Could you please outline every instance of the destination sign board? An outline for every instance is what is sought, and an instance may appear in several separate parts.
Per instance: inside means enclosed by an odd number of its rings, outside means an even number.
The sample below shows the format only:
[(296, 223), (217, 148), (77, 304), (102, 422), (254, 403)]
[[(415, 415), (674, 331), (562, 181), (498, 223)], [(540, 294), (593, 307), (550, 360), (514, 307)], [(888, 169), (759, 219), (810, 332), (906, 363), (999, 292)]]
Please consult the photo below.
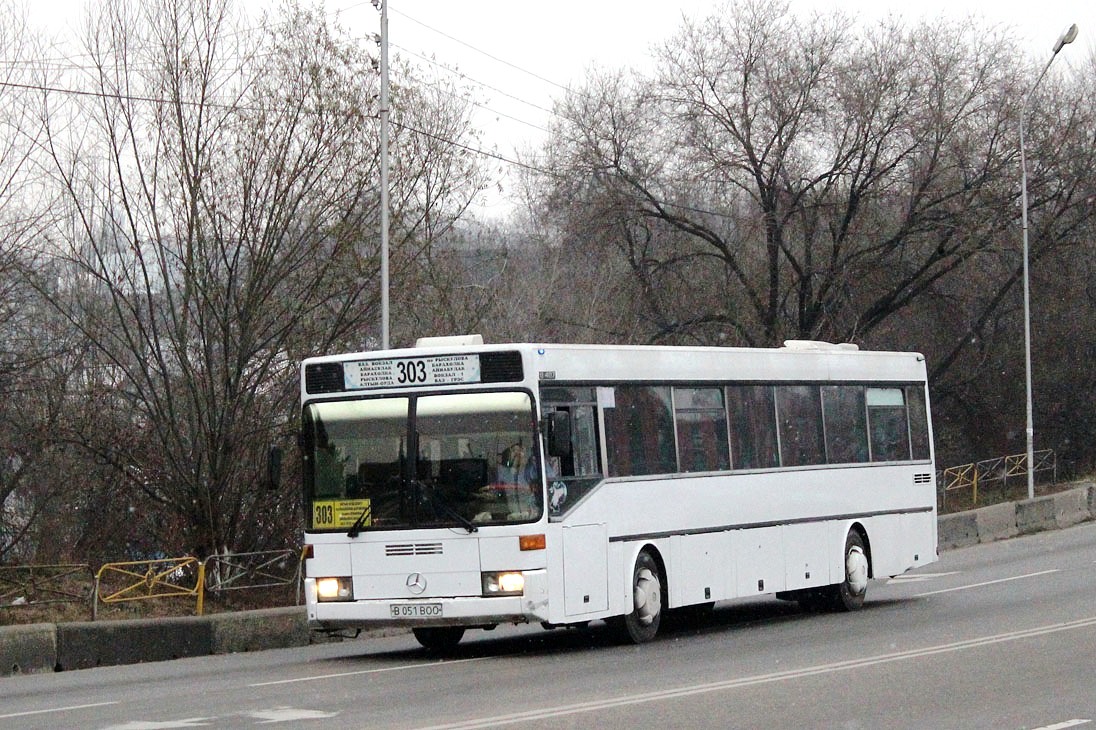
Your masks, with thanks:
[(457, 354), (449, 355), (391, 359), (367, 360), (348, 362), (344, 364), (344, 386), (348, 390), (418, 386), (452, 385), (480, 382), (480, 359), (478, 354)]

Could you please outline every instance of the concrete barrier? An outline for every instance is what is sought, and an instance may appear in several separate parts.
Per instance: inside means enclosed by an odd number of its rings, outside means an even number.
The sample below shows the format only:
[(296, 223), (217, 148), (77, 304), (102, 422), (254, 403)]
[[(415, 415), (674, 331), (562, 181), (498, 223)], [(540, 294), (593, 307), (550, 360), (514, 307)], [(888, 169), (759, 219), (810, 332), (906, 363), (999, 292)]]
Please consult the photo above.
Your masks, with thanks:
[(308, 645), (310, 641), (310, 631), (307, 624), (306, 608), (302, 607), (291, 607), (232, 613), (214, 614), (207, 617), (212, 627), (212, 654), (233, 653)]
[(212, 625), (206, 617), (169, 617), (165, 618), (91, 622), (80, 622), (57, 625), (57, 667), (61, 670), (69, 670), (207, 655), (212, 654)]
[(0, 676), (46, 672), (55, 671), (57, 653), (56, 636), (56, 625), (47, 623), (0, 627)]
[(1017, 526), (1020, 534), (1028, 534), (1051, 529), (1056, 526), (1055, 513), (1055, 502), (1053, 496), (1044, 496), (1015, 503)]
[(979, 542), (978, 527), (975, 512), (966, 512), (943, 515), (938, 518), (938, 543), (941, 550), (951, 549), (973, 545)]
[(1011, 503), (1002, 503), (974, 510), (979, 542), (984, 543), (1010, 538), (1019, 534), (1015, 505)]
[(1091, 519), (1092, 515), (1088, 505), (1090, 489), (1087, 487), (1073, 489), (1053, 495), (1055, 527), (1060, 529), (1074, 525)]

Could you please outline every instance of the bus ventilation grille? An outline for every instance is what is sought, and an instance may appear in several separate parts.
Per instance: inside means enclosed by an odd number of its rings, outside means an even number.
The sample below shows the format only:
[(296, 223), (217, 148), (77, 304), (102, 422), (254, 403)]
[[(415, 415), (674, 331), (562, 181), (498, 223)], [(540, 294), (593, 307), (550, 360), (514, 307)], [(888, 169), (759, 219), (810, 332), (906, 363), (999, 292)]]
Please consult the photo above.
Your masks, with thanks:
[(344, 382), (343, 367), (341, 363), (318, 363), (305, 366), (305, 385), (307, 393), (324, 393), (339, 392), (344, 389)]
[(926, 484), (931, 482), (932, 478), (931, 473), (921, 473), (914, 475), (913, 480), (914, 484)]
[(439, 555), (443, 554), (443, 550), (442, 543), (407, 543), (405, 544), (390, 544), (385, 546), (385, 552), (386, 556), (408, 556), (431, 555)]

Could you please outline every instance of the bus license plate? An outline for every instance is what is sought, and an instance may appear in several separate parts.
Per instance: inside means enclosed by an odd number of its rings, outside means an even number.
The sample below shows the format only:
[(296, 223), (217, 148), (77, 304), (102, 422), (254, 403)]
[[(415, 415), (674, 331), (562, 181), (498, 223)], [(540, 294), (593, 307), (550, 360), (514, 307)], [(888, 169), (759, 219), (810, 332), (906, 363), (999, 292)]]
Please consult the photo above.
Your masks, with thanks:
[(442, 604), (438, 603), (430, 603), (426, 604), (391, 604), (390, 609), (392, 618), (434, 618), (443, 616)]

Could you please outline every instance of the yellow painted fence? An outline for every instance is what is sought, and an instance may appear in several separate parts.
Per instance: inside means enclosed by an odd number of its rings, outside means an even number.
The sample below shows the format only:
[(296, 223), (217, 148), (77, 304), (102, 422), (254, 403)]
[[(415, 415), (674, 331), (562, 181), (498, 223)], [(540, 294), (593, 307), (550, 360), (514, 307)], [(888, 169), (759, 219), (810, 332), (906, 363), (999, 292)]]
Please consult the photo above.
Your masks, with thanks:
[[(991, 485), (1003, 489), (1007, 488), (1010, 477), (1015, 484), (1018, 478), (1026, 481), (1027, 467), (1027, 455), (1026, 453), (1000, 457), (943, 469), (938, 478), (938, 487), (941, 497), (940, 510), (946, 511), (949, 496), (962, 491), (968, 492), (970, 497), (970, 506), (977, 506), (979, 502), (979, 490)], [(1039, 473), (1051, 472), (1052, 481), (1056, 482), (1056, 457), (1053, 449), (1034, 451), (1033, 457), (1034, 471), (1038, 482)]]
[(230, 591), (296, 585), (295, 601), (299, 604), (303, 560), (299, 548), (268, 551), (217, 554), (202, 560), (190, 556), (106, 563), (93, 573), (87, 564), (0, 566), (0, 609), (19, 609), (51, 603), (89, 603), (92, 621), (97, 619), (100, 605), (179, 598), (195, 600), (195, 615), (203, 615), (207, 594), (222, 595)]

